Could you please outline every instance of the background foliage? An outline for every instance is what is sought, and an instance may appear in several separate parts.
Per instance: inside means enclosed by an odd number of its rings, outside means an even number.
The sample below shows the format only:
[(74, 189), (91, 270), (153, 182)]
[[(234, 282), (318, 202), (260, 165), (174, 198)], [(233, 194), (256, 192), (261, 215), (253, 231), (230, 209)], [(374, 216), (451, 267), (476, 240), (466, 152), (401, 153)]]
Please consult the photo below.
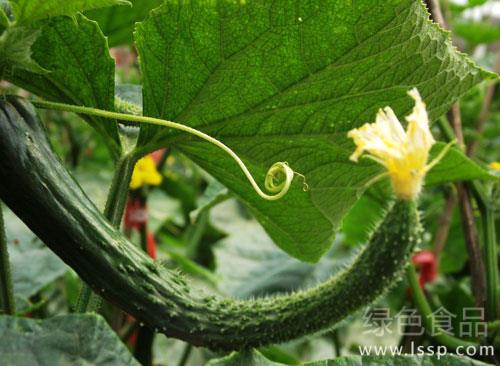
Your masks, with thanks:
[[(455, 49), (444, 31), (427, 20), (428, 12), (419, 1), (357, 1), (353, 5), (339, 1), (202, 1), (189, 3), (177, 1), (134, 1), (123, 6), (124, 1), (47, 2), (20, 1), (0, 2), (0, 72), (9, 83), (2, 83), (3, 91), (114, 111), (116, 94), (144, 109), (144, 114), (188, 124), (219, 138), (237, 152), (257, 177), (262, 177), (274, 161), (285, 161), (306, 177), (311, 191), (304, 192), (298, 179), (285, 199), (272, 203), (260, 201), (233, 162), (210, 145), (180, 133), (151, 126), (136, 127), (94, 117), (85, 117), (86, 125), (76, 115), (40, 111), (54, 147), (92, 199), (102, 208), (111, 179), (114, 159), (129, 149), (128, 138), (138, 137), (138, 151), (145, 154), (165, 146), (169, 148), (158, 166), (165, 179), (159, 188), (145, 188), (141, 194), (148, 197), (149, 227), (157, 241), (158, 261), (171, 268), (179, 268), (195, 280), (196, 285), (212, 291), (243, 298), (281, 293), (315, 285), (346, 265), (380, 219), (390, 197), (386, 181), (364, 192), (364, 184), (379, 172), (377, 166), (366, 161), (356, 167), (347, 160), (353, 148), (345, 132), (374, 118), (377, 109), (390, 104), (401, 119), (413, 106), (405, 91), (417, 85), (427, 103), (437, 139), (446, 141), (446, 133), (439, 121), (459, 97), (465, 143), (479, 142), (474, 161), (455, 147), (429, 175), (421, 207), (426, 231), (422, 248), (434, 251), (440, 268), (438, 278), (426, 286), (433, 306), (442, 306), (457, 313), (475, 303), (470, 288), (469, 258), (456, 202), (446, 214), (450, 223), (446, 239), (438, 239), (447, 201), (457, 196), (452, 181), (479, 179), (494, 193), (497, 173), (486, 165), (500, 159), (500, 95), (487, 83), (498, 70), (497, 58), (499, 35), (496, 15), (481, 0), (443, 6), (454, 44), (482, 66), (478, 67), (465, 55)], [(36, 358), (52, 363), (81, 360), (97, 364), (135, 364), (124, 343), (134, 350), (133, 329), (141, 324), (115, 321), (119, 312), (108, 303), (100, 316), (71, 315), (80, 283), (77, 277), (7, 211), (5, 217), (18, 314), (40, 320), (0, 317), (0, 337), (13, 341), (0, 343), (0, 352), (17, 363)], [(383, 338), (363, 334), (363, 314), (356, 314), (326, 333), (225, 358), (157, 335), (152, 351), (155, 364), (185, 364), (240, 365), (300, 364), (355, 353), (358, 345), (405, 344), (406, 339), (396, 334)], [(412, 306), (404, 282), (377, 302), (396, 313), (404, 306)], [(387, 358), (376, 361), (385, 364), (437, 364), (435, 358)], [(333, 365), (370, 363), (375, 360), (350, 357), (329, 361)], [(17, 355), (35, 338), (44, 340), (20, 361)], [(470, 364), (470, 359), (450, 357), (445, 360), (450, 365)], [(422, 336), (417, 342), (432, 345), (430, 337)], [(132, 238), (139, 244), (140, 235), (132, 230)], [(440, 142), (433, 151), (434, 156), (444, 145)], [(95, 339), (86, 343), (78, 334)], [(95, 10), (96, 5), (116, 5)], [(488, 92), (491, 100), (484, 113)], [(83, 341), (88, 347), (75, 350)], [(479, 120), (485, 127), (478, 132)]]

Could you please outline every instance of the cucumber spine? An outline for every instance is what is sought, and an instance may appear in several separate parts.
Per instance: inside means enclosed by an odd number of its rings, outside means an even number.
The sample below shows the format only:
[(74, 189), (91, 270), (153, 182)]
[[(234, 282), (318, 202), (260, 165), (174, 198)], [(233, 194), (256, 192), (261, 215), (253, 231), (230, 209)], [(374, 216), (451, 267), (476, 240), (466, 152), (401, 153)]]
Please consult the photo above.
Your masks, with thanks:
[(411, 201), (397, 201), (369, 242), (361, 251), (350, 267), (316, 287), (286, 295), (244, 301), (217, 297), (192, 290), (182, 276), (155, 263), (131, 243), (105, 219), (53, 152), (32, 105), (19, 98), (7, 97), (0, 105), (0, 198), (59, 256), (79, 274), (96, 292), (158, 331), (196, 345), (223, 350), (236, 350), (285, 341), (318, 331), (331, 326), (348, 315), (373, 301), (399, 279), (420, 236), (420, 226), (415, 203)]

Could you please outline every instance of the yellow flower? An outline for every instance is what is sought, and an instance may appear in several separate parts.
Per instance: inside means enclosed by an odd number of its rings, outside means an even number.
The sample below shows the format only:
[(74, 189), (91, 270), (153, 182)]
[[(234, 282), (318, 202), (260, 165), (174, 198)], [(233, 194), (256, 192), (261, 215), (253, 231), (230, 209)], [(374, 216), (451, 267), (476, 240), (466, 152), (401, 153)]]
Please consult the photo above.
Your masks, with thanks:
[(149, 154), (139, 160), (136, 164), (132, 175), (129, 187), (134, 190), (139, 188), (144, 185), (151, 185), (156, 186), (162, 183), (162, 175), (157, 171), (156, 164), (153, 158)]
[(367, 123), (358, 129), (349, 130), (348, 137), (354, 140), (356, 148), (350, 159), (357, 162), (359, 157), (366, 151), (368, 157), (385, 167), (387, 171), (373, 179), (369, 184), (384, 177), (389, 176), (396, 196), (403, 199), (415, 199), (421, 191), (425, 175), (446, 153), (450, 145), (445, 148), (433, 162), (427, 164), (430, 150), (435, 141), (430, 131), (428, 117), (425, 106), (416, 88), (407, 93), (415, 100), (415, 105), (411, 114), (406, 117), (408, 123), (406, 132), (391, 108), (387, 107), (378, 111), (375, 123)]
[(490, 168), (494, 170), (500, 170), (500, 162), (491, 162), (489, 165)]

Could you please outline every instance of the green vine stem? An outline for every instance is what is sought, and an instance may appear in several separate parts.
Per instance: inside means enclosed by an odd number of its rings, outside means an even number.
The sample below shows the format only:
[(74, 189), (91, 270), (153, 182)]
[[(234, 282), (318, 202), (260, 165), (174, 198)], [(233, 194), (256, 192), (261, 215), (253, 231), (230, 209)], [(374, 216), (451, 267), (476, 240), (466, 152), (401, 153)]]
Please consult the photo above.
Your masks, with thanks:
[(178, 366), (186, 366), (187, 362), (188, 361), (191, 354), (193, 348), (192, 345), (188, 344), (187, 343), (184, 347), (184, 348), (180, 361), (179, 360)]
[(318, 286), (289, 294), (248, 300), (240, 300), (210, 295), (189, 284), (178, 271), (172, 271), (155, 262), (110, 224), (86, 195), (53, 151), (31, 105), (21, 100), (9, 98), (1, 106), (6, 112), (0, 119), (0, 190), (0, 196), (40, 239), (71, 267), (98, 293), (156, 331), (184, 340), (194, 345), (226, 350), (245, 349), (289, 340), (327, 328), (377, 299), (399, 279), (422, 234), (415, 202), (400, 200), (396, 201), (368, 243), (344, 270)]
[(424, 327), (429, 334), (438, 333), (431, 336), (440, 343), (451, 349), (455, 350), (459, 347), (471, 347), (469, 346), (478, 347), (477, 343), (465, 341), (447, 334), (441, 330), (439, 330), (434, 319), (431, 308), (419, 283), (415, 268), (411, 263), (406, 270), (406, 275), (412, 291), (414, 302), (421, 316)]
[[(300, 176), (303, 180), (304, 190), (308, 190), (308, 186), (303, 175), (292, 170), (286, 162), (278, 162), (272, 165), (266, 174), (265, 187), (272, 195), (267, 194), (263, 192), (244, 163), (234, 151), (218, 140), (200, 131), (188, 126), (175, 122), (149, 117), (133, 115), (108, 111), (92, 108), (45, 101), (34, 101), (33, 105), (40, 108), (50, 109), (100, 117), (109, 119), (157, 125), (182, 131), (195, 136), (208, 142), (218, 147), (230, 156), (238, 165), (246, 177), (257, 194), (262, 198), (270, 201), (277, 200), (283, 197), (288, 191), (295, 175)], [(285, 180), (281, 179), (280, 174), (284, 174)]]
[[(136, 160), (135, 156), (127, 155), (120, 158), (117, 162), (114, 174), (108, 195), (104, 211), (104, 215), (114, 227), (119, 228), (122, 218), (129, 190), (129, 184)], [(102, 302), (99, 296), (93, 293), (90, 287), (84, 283), (79, 295), (75, 311), (79, 313), (84, 313), (90, 311), (98, 311)]]
[(75, 312), (78, 313), (85, 313), (89, 311), (89, 305), (91, 302), (91, 298), (93, 295), (91, 288), (86, 284), (83, 281), (81, 287), (75, 307)]
[(4, 221), (3, 216), (2, 203), (0, 200), (0, 303), (1, 309), (4, 314), (15, 315), (15, 303), (14, 299), (9, 257), (7, 243)]
[(495, 219), (494, 210), (488, 202), (483, 201), (479, 203), (483, 224), (485, 261), (486, 273), (487, 292), (486, 313), (486, 320), (493, 321), (497, 319), (498, 313), (497, 307), (498, 301), (497, 284), (498, 286), (498, 262), (496, 236)]
[[(486, 274), (486, 315), (488, 320), (493, 321), (497, 319), (498, 313), (498, 303), (499, 295), (497, 290), (498, 286), (498, 261), (495, 224), (494, 209), (490, 200), (482, 185), (478, 181), (473, 181), (469, 186), (479, 207), (483, 224), (484, 240), (484, 258)], [(444, 117), (437, 121), (438, 126), (446, 140), (451, 141), (454, 139), (454, 134)]]

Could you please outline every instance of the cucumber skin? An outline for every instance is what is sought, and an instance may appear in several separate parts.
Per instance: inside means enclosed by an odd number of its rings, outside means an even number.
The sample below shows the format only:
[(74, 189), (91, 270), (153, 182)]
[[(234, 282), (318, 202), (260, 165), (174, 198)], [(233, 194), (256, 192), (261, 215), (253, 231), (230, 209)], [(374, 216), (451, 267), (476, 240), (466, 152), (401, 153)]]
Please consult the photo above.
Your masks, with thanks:
[(108, 223), (53, 152), (33, 106), (24, 100), (7, 96), (0, 105), (0, 197), (30, 228), (39, 238), (80, 275), (83, 280), (102, 296), (156, 330), (195, 345), (218, 350), (238, 350), (286, 341), (318, 331), (333, 325), (355, 311), (371, 303), (399, 279), (420, 236), (421, 229), (415, 203), (410, 201), (396, 201), (379, 228), (349, 268), (316, 287), (286, 295), (242, 301), (211, 296), (192, 290), (181, 275), (157, 265)]

